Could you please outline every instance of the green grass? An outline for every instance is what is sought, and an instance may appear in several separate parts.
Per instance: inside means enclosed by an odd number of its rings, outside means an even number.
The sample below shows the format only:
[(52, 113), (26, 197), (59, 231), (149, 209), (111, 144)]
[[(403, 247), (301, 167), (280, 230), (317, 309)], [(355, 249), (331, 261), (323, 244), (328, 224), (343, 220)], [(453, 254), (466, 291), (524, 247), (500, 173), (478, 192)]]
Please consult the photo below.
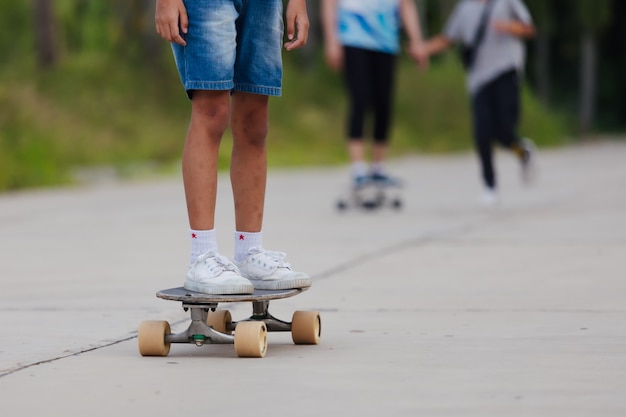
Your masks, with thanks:
[[(181, 87), (170, 56), (164, 57), (166, 63), (161, 71), (129, 65), (124, 66), (104, 55), (82, 55), (78, 57), (66, 57), (61, 66), (47, 73), (39, 73), (31, 68), (3, 68), (0, 74), (0, 190), (18, 189), (72, 183), (76, 168), (107, 166), (115, 168), (119, 175), (134, 175), (136, 166), (148, 166), (159, 171), (177, 171), (188, 119), (189, 103)], [(270, 132), (268, 139), (268, 161), (270, 167), (330, 165), (346, 162), (344, 131), (345, 101), (341, 77), (328, 71), (320, 60), (315, 68), (304, 71), (288, 59), (286, 63), (283, 97), (271, 99)], [(399, 67), (391, 154), (456, 152), (471, 149), (468, 101), (464, 88), (463, 73), (455, 60), (450, 57), (436, 62), (428, 73), (420, 72), (407, 59), (401, 59)], [(525, 90), (522, 134), (534, 138), (540, 146), (554, 146), (566, 142), (570, 133), (567, 120), (542, 106)], [(228, 168), (231, 138), (227, 133), (220, 155), (220, 169)]]

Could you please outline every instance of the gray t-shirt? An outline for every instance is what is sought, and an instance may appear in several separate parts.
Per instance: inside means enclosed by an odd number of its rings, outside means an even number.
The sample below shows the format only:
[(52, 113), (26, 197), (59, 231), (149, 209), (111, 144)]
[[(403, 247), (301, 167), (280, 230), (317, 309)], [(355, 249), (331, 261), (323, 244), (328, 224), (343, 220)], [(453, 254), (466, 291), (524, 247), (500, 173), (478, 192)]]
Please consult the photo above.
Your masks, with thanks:
[[(499, 32), (493, 27), (495, 22), (513, 20), (532, 25), (532, 19), (527, 8), (521, 0), (490, 0), (495, 2), (492, 7), (484, 38), (480, 45), (473, 65), (467, 75), (467, 88), (472, 95), (486, 84), (505, 72), (515, 69), (521, 72), (524, 66), (525, 56), (525, 50), (523, 41), (517, 37)], [(456, 5), (446, 24), (443, 32), (445, 36), (455, 43), (472, 44), (478, 29), (487, 2), (479, 0), (461, 0)]]

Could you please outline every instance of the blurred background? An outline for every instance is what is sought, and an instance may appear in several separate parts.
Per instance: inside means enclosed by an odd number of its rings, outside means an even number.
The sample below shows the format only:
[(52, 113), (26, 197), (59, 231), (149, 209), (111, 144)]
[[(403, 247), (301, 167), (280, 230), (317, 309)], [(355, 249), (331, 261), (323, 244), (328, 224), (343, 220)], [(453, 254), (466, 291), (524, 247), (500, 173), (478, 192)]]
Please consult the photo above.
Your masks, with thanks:
[[(22, 0), (0, 3), (0, 48), (3, 58), (0, 67), (0, 192), (27, 188), (96, 181), (102, 177), (118, 179), (177, 174), (190, 106), (178, 79), (169, 45), (157, 36), (154, 29), (154, 0)], [(615, 0), (525, 0), (535, 20), (539, 35), (529, 42), (521, 134), (532, 137), (541, 148), (609, 137), (619, 141), (626, 130), (626, 54), (622, 53), (626, 48), (626, 2)], [(347, 162), (344, 143), (344, 94), (340, 76), (328, 70), (323, 60), (318, 1), (310, 0), (309, 9), (312, 26), (310, 41), (305, 49), (285, 54), (284, 97), (272, 99), (269, 151), (269, 167), (341, 164)], [(420, 71), (405, 55), (400, 59), (391, 154), (465, 152), (472, 148), (469, 126), (469, 111), (463, 71), (454, 51), (433, 59), (429, 72)], [(425, 37), (439, 34), (456, 0), (415, 0), (422, 15)], [(227, 137), (221, 153), (221, 167), (226, 168), (230, 149)]]

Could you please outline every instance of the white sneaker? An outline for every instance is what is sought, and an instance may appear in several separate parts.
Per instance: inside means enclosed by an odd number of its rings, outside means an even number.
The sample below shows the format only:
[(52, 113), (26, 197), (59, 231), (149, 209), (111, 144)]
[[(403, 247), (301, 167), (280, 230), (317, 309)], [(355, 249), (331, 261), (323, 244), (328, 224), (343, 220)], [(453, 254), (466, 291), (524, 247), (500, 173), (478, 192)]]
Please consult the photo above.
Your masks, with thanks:
[(211, 251), (200, 256), (189, 268), (184, 285), (185, 289), (198, 292), (217, 295), (232, 294), (253, 294), (254, 288), (250, 281), (242, 277), (237, 267), (225, 257), (218, 255), (215, 251)]
[(235, 262), (241, 272), (241, 275), (250, 280), (255, 289), (272, 290), (277, 290), (309, 287), (311, 283), (310, 277), (304, 273), (293, 271), (288, 263), (284, 261), (286, 254), (281, 252), (267, 251), (261, 248), (251, 248), (248, 253), (248, 257), (241, 262)]
[(499, 204), (499, 198), (497, 193), (493, 188), (486, 187), (483, 193), (480, 198), (480, 202), (483, 207), (489, 208), (493, 208)]

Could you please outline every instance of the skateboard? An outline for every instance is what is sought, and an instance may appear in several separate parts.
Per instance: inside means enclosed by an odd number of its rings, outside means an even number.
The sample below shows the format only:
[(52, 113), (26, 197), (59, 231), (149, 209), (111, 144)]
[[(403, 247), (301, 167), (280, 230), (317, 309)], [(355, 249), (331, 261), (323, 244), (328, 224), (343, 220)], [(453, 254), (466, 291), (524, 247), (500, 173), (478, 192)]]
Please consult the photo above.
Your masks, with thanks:
[[(267, 350), (267, 332), (291, 332), (294, 344), (313, 345), (319, 344), (321, 333), (321, 319), (318, 311), (295, 311), (291, 322), (283, 321), (272, 316), (269, 312), (269, 301), (296, 296), (309, 288), (278, 290), (254, 290), (253, 294), (229, 295), (211, 295), (187, 290), (180, 287), (157, 291), (156, 296), (162, 299), (182, 302), (183, 309), (190, 312), (191, 322), (188, 328), (180, 333), (172, 334), (168, 321), (145, 321), (141, 323), (138, 332), (138, 343), (139, 351), (142, 356), (168, 356), (171, 343), (190, 343), (200, 346), (207, 344), (233, 344), (238, 357), (264, 357)], [(219, 303), (237, 303), (240, 302), (252, 302), (252, 314), (249, 318), (237, 322), (233, 321), (229, 310), (217, 310)]]
[(350, 186), (346, 194), (338, 199), (336, 206), (339, 211), (343, 211), (353, 207), (362, 209), (373, 210), (385, 207), (390, 207), (397, 210), (403, 207), (403, 201), (401, 196), (402, 182), (396, 179), (388, 182), (381, 182), (369, 179), (362, 184)]

